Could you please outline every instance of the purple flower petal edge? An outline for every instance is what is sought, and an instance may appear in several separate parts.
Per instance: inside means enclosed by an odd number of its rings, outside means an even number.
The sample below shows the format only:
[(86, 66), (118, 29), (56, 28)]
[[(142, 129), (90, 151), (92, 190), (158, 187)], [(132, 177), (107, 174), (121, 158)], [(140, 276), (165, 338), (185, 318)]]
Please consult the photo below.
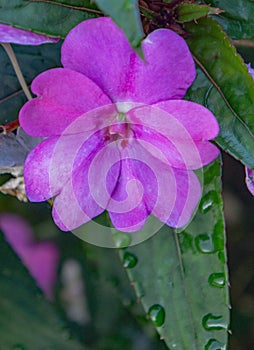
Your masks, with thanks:
[(57, 43), (59, 40), (59, 38), (55, 38), (47, 36), (48, 35), (38, 34), (30, 31), (17, 28), (4, 24), (0, 24), (0, 43), (11, 43), (25, 45), (40, 45), (46, 43)]

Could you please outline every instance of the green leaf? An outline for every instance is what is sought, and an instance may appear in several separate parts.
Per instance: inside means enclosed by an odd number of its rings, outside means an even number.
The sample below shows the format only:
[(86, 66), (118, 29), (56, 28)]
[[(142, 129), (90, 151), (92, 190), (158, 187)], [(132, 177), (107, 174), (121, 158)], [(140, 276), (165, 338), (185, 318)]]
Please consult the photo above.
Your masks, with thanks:
[(142, 28), (138, 6), (138, 0), (95, 0), (98, 6), (118, 24), (124, 31), (126, 35), (132, 46), (136, 48), (140, 46), (142, 38), (144, 37), (144, 34)]
[(224, 227), (222, 208), (220, 173), (220, 164), (218, 160), (204, 168), (204, 193), (198, 210), (193, 220), (185, 230), (177, 233), (165, 226), (152, 238), (139, 245), (127, 249), (128, 253), (136, 256), (137, 262), (135, 266), (130, 266), (127, 270), (130, 279), (134, 285), (136, 292), (149, 316), (156, 326), (158, 331), (170, 349), (181, 350), (197, 350), (226, 349), (227, 337), (229, 322), (228, 280), (226, 264), (226, 257)]
[(222, 148), (237, 159), (249, 165), (249, 167), (253, 167), (253, 157), (254, 141), (253, 134), (249, 132), (245, 125), (237, 118), (235, 116), (227, 105), (218, 91), (205, 75), (200, 68), (197, 67), (197, 74), (196, 79), (191, 87), (188, 91), (185, 97), (188, 100), (202, 104), (213, 112), (219, 122), (220, 128), (220, 134), (215, 140)]
[(31, 278), (21, 262), (13, 252), (10, 247), (5, 241), (0, 233), (0, 247), (1, 253), (0, 276), (0, 311), (0, 350), (12, 349), (23, 350), (43, 350), (47, 349), (62, 350), (80, 350), (85, 348), (81, 344), (76, 341), (71, 339), (68, 331), (58, 317), (52, 306), (43, 296), (41, 292), (36, 286), (33, 279)]
[(206, 0), (205, 2), (210, 5), (218, 7), (224, 11), (221, 15), (214, 18), (223, 28), (231, 38), (235, 39), (250, 38), (254, 38), (254, 2), (251, 0)]
[(0, 23), (9, 24), (19, 28), (30, 30), (37, 33), (46, 34), (52, 36), (59, 36), (64, 38), (73, 27), (84, 20), (99, 16), (95, 13), (82, 10), (83, 1), (81, 0), (76, 1), (72, 0), (60, 2), (61, 1), (35, 0), (1, 0), (0, 11)]
[[(1, 78), (0, 101), (0, 125), (17, 119), (19, 111), (22, 106), (26, 101), (26, 98), (22, 91), (19, 83), (9, 59), (4, 49), (0, 45), (0, 74)], [(61, 43), (56, 44), (46, 44), (38, 46), (31, 46), (13, 45), (14, 50), (27, 84), (30, 85), (33, 79), (41, 72), (53, 67), (60, 66), (60, 51)]]
[(198, 20), (198, 23), (189, 23), (184, 25), (189, 35), (187, 42), (197, 64), (206, 76), (208, 80), (200, 79), (191, 89), (192, 92), (199, 88), (202, 84), (204, 104), (212, 110), (218, 119), (220, 126), (220, 135), (216, 140), (222, 148), (251, 168), (254, 168), (254, 158), (253, 154), (254, 144), (254, 84), (253, 79), (248, 72), (247, 66), (243, 62), (242, 58), (237, 54), (235, 48), (231, 45), (229, 40), (216, 22), (209, 18)]
[(209, 5), (201, 5), (197, 4), (183, 3), (178, 6), (175, 11), (176, 11), (177, 15), (177, 22), (182, 23), (188, 22), (199, 19), (200, 18), (205, 17), (209, 15), (216, 14), (220, 14), (221, 10), (217, 8), (210, 7)]

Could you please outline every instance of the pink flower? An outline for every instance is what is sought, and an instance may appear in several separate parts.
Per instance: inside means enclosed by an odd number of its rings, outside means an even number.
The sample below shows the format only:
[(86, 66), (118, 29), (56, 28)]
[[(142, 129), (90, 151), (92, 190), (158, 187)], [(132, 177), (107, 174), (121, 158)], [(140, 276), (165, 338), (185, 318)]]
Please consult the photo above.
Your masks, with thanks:
[(49, 299), (53, 299), (53, 290), (56, 279), (57, 270), (57, 266), (59, 258), (59, 253), (56, 245), (50, 242), (45, 242), (35, 243), (33, 240), (33, 235), (30, 227), (27, 222), (17, 215), (6, 213), (2, 213), (0, 216), (0, 227), (6, 239), (23, 262), (36, 281), (38, 285)]
[(164, 29), (153, 31), (142, 43), (145, 60), (143, 61), (131, 48), (123, 32), (108, 18), (97, 18), (80, 23), (68, 34), (62, 46), (62, 63), (64, 67), (50, 70), (41, 74), (33, 81), (32, 90), (38, 97), (25, 104), (20, 113), (20, 124), (30, 136), (47, 138), (28, 155), (24, 172), (27, 196), (32, 201), (44, 201), (54, 196), (53, 217), (57, 225), (63, 230), (72, 230), (107, 210), (115, 227), (120, 230), (130, 232), (141, 229), (150, 213), (171, 227), (182, 227), (189, 221), (201, 195), (200, 184), (193, 170), (199, 168), (215, 159), (220, 151), (208, 141), (217, 136), (219, 130), (217, 122), (211, 112), (202, 106), (191, 102), (181, 100), (195, 77), (195, 68), (193, 60), (185, 41), (174, 32)]
[(59, 38), (52, 38), (45, 35), (39, 34), (34, 33), (27, 30), (26, 30), (15, 28), (9, 25), (4, 24), (0, 24), (0, 42), (3, 43), (12, 43), (26, 45), (39, 45), (45, 43), (55, 43), (59, 41)]

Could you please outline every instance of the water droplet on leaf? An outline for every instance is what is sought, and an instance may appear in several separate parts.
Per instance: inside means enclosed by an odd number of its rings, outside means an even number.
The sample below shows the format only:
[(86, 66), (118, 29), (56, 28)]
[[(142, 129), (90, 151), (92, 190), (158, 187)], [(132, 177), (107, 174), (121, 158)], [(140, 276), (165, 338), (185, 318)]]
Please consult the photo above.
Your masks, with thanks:
[(215, 204), (217, 201), (218, 197), (216, 192), (215, 191), (211, 191), (208, 193), (201, 199), (199, 208), (201, 213), (205, 214), (206, 213), (212, 209), (214, 203)]
[(113, 235), (113, 238), (115, 245), (116, 248), (125, 248), (129, 246), (131, 242), (131, 237), (129, 234), (125, 233), (122, 233), (120, 232)]
[(214, 273), (209, 276), (208, 281), (210, 285), (215, 287), (222, 288), (225, 286), (226, 282), (226, 277), (224, 273), (222, 272), (220, 273)]
[(205, 315), (202, 320), (202, 324), (205, 330), (209, 331), (212, 330), (220, 330), (227, 329), (228, 327), (226, 322), (224, 322), (223, 317), (220, 315), (214, 315), (210, 313), (206, 315)]
[(207, 234), (205, 233), (206, 234), (201, 234), (196, 237), (195, 240), (196, 246), (199, 252), (207, 254), (212, 253), (214, 253), (215, 249), (212, 235)]
[(134, 268), (136, 265), (138, 261), (137, 257), (133, 254), (128, 252), (125, 252), (123, 258), (123, 266), (126, 268)]
[(203, 350), (226, 350), (226, 345), (223, 344), (215, 339), (210, 339), (206, 345), (205, 344), (205, 349)]
[(148, 314), (150, 318), (154, 323), (157, 327), (159, 327), (163, 325), (165, 320), (165, 310), (162, 306), (158, 304), (155, 304), (151, 306), (148, 311)]

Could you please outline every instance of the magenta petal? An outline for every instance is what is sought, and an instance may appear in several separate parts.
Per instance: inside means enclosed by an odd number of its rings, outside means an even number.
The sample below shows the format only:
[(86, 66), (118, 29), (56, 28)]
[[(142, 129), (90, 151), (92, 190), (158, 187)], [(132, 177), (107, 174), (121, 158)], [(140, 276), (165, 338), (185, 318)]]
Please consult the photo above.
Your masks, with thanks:
[(38, 97), (26, 103), (21, 110), (19, 116), (20, 124), (27, 133), (32, 136), (41, 137), (59, 135), (63, 133), (65, 129), (79, 117), (89, 111), (112, 103), (109, 99), (100, 89), (97, 85), (83, 75), (74, 71), (68, 69), (56, 68), (47, 71), (39, 75), (32, 83), (32, 90)]
[[(54, 221), (59, 228), (63, 231), (69, 231), (73, 230), (77, 228), (83, 224), (89, 221), (104, 211), (105, 210), (101, 208), (94, 202), (89, 193), (86, 192), (86, 196), (80, 204), (79, 199), (81, 199), (77, 197), (71, 181), (71, 179), (65, 186), (59, 195), (55, 199), (52, 213)], [(81, 203), (85, 202), (89, 208), (89, 215), (87, 215), (86, 211), (81, 207)], [(85, 186), (82, 189), (82, 194), (84, 194)]]
[(143, 41), (142, 46), (145, 58), (145, 61), (141, 60), (130, 46), (122, 30), (117, 27), (110, 18), (98, 18), (83, 22), (76, 26), (67, 36), (62, 47), (62, 63), (65, 68), (69, 68), (82, 73), (93, 81), (111, 98), (113, 102), (128, 101), (139, 102), (151, 104), (164, 100), (175, 98), (182, 98), (193, 81), (195, 77), (195, 69), (193, 60), (186, 43), (182, 38), (172, 31), (164, 29), (160, 29), (153, 32)]
[[(61, 137), (52, 137), (43, 141), (34, 149), (30, 152), (26, 160), (24, 170), (24, 176), (26, 188), (26, 193), (29, 199), (29, 200), (37, 202), (44, 201), (57, 195), (61, 190), (66, 182), (71, 178), (71, 174), (73, 170), (75, 158), (81, 146), (84, 142), (86, 138), (86, 133), (81, 133), (76, 135), (65, 135)], [(94, 138), (91, 143), (95, 147), (97, 144), (98, 140)], [(88, 149), (88, 155), (90, 150)]]
[(196, 103), (188, 101), (182, 100), (174, 100), (170, 101), (166, 101), (160, 102), (154, 105), (156, 107), (165, 111), (174, 116), (174, 118), (180, 122), (190, 135), (193, 139), (199, 141), (210, 140), (218, 136), (219, 130), (219, 126), (217, 121), (214, 115), (206, 108)]
[(9, 25), (4, 24), (0, 24), (0, 42), (5, 43), (12, 43), (26, 45), (39, 45), (45, 43), (55, 43), (59, 41), (59, 38), (53, 38), (45, 35), (39, 34), (34, 33), (27, 30), (26, 30), (15, 28)]
[(66, 183), (61, 193), (56, 198), (54, 202), (53, 215), (56, 224), (64, 231), (74, 229), (102, 213), (107, 206), (115, 187), (119, 174), (119, 164), (115, 168), (109, 179), (106, 180), (106, 176), (112, 164), (119, 162), (120, 158), (120, 154), (115, 146), (107, 145), (104, 139), (104, 129), (92, 135), (77, 151), (70, 180)]
[[(172, 168), (155, 157), (149, 152), (139, 140), (133, 139), (128, 146), (121, 149), (121, 173), (111, 200), (107, 206), (113, 225), (122, 231), (131, 232), (141, 229), (145, 223), (146, 219), (153, 211), (164, 195), (167, 199), (167, 203), (164, 203), (163, 212), (167, 219), (170, 214), (175, 200), (174, 196), (175, 191), (174, 177), (170, 175)], [(165, 175), (164, 167), (167, 170)]]
[(245, 181), (248, 189), (253, 196), (254, 194), (254, 170), (253, 170), (249, 168), (245, 167), (245, 171), (246, 177)]
[[(184, 226), (188, 223), (191, 218), (198, 203), (201, 197), (201, 189), (200, 184), (195, 174), (191, 171), (186, 171), (178, 169), (173, 169), (173, 177), (175, 182), (175, 186), (174, 191), (171, 192), (170, 197), (164, 196), (163, 193), (161, 198), (153, 212), (154, 215), (163, 222), (165, 222), (169, 227), (179, 228)], [(164, 208), (173, 197), (174, 201), (170, 213), (166, 213)], [(172, 172), (170, 175), (172, 176)]]
[(155, 106), (143, 106), (132, 109), (127, 114), (136, 138), (146, 143), (146, 149), (162, 161), (166, 162), (171, 166), (184, 169), (197, 169), (201, 167), (217, 157), (219, 152), (217, 148), (205, 140), (200, 137), (200, 141), (193, 140), (194, 133), (189, 133), (188, 128), (172, 114)]
[[(107, 208), (113, 224), (116, 228), (122, 231), (129, 232), (137, 231), (142, 228), (151, 211), (148, 207), (145, 200), (147, 193), (153, 185), (156, 193), (157, 182), (156, 184), (156, 178), (149, 168), (143, 163), (134, 159), (125, 159), (121, 161), (121, 173), (117, 185)], [(146, 174), (146, 181), (138, 175)]]
[(26, 194), (29, 200), (37, 202), (44, 201), (52, 197), (59, 191), (61, 187), (57, 187), (56, 189), (53, 189), (50, 183), (50, 164), (54, 149), (58, 139), (56, 138), (52, 138), (42, 142), (29, 153), (26, 160), (24, 168), (24, 177), (26, 192)]

